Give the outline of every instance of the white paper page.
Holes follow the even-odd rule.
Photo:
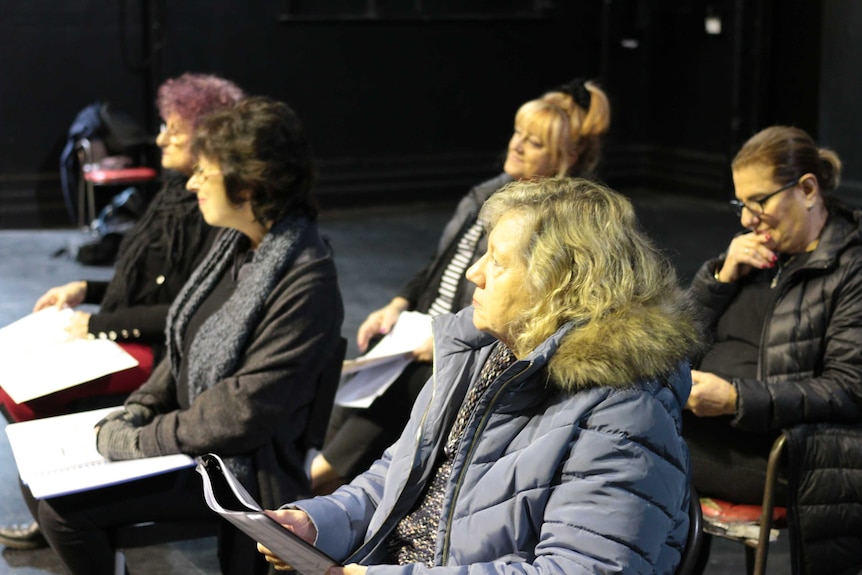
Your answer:
[[[73,310],[68,308],[60,310],[52,307],[28,315],[0,329],[0,342],[4,354],[15,352],[31,347],[36,343],[43,345],[53,345],[65,342],[70,338],[65,330],[72,318]]]
[[[361,409],[369,407],[373,401],[387,390],[411,361],[410,357],[399,356],[391,359],[385,363],[367,368],[347,376],[343,376],[335,398],[335,403],[342,406]]]
[[[342,378],[334,401],[341,406],[356,408],[367,408],[378,397],[384,393],[412,360],[412,352],[431,337],[431,316],[416,312],[403,312],[391,332],[381,339],[379,343],[366,354],[354,360],[345,360],[342,372]]]
[[[6,431],[21,479],[38,499],[77,492],[123,482],[194,465],[194,460],[186,455],[175,455],[124,461],[108,461],[97,452],[94,425],[117,407],[101,409],[6,425]]]
[[[99,454],[96,448],[94,425],[109,413],[119,408],[119,406],[90,411],[9,424],[6,431],[22,481],[28,485],[34,477],[60,469],[105,462],[104,457]]]
[[[401,359],[406,355],[411,355],[414,350],[432,336],[431,323],[431,316],[417,312],[402,312],[397,322],[390,333],[383,337],[380,342],[365,354],[353,360],[345,360],[342,375],[357,372],[365,367],[369,367],[380,364],[383,359],[390,358],[394,360]]]
[[[193,466],[195,461],[187,455],[177,454],[157,457],[113,462],[104,461],[90,466],[81,467],[56,473],[44,474],[33,478],[28,485],[34,497],[40,499],[75,493],[122,483]]]
[[[139,363],[112,340],[92,340],[78,339],[70,340],[65,330],[74,312],[70,309],[59,310],[48,308],[25,317],[0,330],[0,363],[3,367],[0,377],[0,384],[15,403],[21,403],[116,372],[135,367]]]

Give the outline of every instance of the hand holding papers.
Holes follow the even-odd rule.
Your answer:
[[[65,329],[74,313],[71,309],[46,308],[0,329],[0,360],[3,366],[0,384],[16,404],[21,403],[113,373],[137,366],[138,362],[113,341],[103,340],[70,339]]]
[[[381,339],[379,343],[367,353],[354,360],[344,360],[341,384],[336,396],[336,403],[343,406],[361,408],[367,407],[391,385],[413,358],[413,351],[431,337],[431,316],[416,312],[402,312],[391,332]]]
[[[35,420],[7,425],[6,430],[22,482],[29,487],[34,497],[40,499],[78,492],[137,479],[193,465],[195,460],[185,455],[174,455],[123,461],[108,461],[97,451],[94,425],[117,407],[96,410]]]
[[[260,507],[226,467],[218,456],[213,454],[207,454],[200,457],[196,470],[202,475],[204,496],[209,507],[248,535],[254,540],[262,544],[280,559],[288,563],[301,575],[322,575],[331,567],[340,565],[324,553],[263,513]]]

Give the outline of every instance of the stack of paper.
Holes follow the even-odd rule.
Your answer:
[[[424,343],[432,336],[431,323],[431,316],[416,312],[402,312],[392,330],[373,348],[368,353],[353,360],[344,360],[341,383],[335,399],[337,404],[349,407],[366,408],[391,385],[413,358],[413,351]]]
[[[96,450],[96,435],[94,427],[106,415],[119,407],[101,409],[6,425],[6,431],[22,482],[29,487],[34,497],[38,499],[73,493],[124,482],[194,465],[194,460],[186,455],[174,455],[123,461],[108,461]]]
[[[113,341],[107,340],[70,339],[66,329],[74,311],[70,309],[46,308],[0,329],[0,363],[3,367],[0,384],[14,402],[21,403],[96,379],[105,375],[138,366],[138,362]]]

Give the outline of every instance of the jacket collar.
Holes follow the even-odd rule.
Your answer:
[[[687,361],[698,339],[698,328],[692,318],[688,299],[669,300],[648,305],[631,306],[605,318],[577,327],[569,323],[562,326],[551,336],[534,349],[523,361],[530,365],[523,373],[527,375],[547,366],[551,382],[562,391],[573,393],[586,388],[599,386],[628,387],[647,380],[667,380]],[[475,352],[490,345],[496,338],[476,329],[472,322],[473,308],[469,306],[457,314],[439,316],[434,320],[435,360],[446,361],[448,356],[460,353]]]
[[[830,203],[827,221],[821,234],[817,248],[808,256],[804,268],[826,269],[835,265],[839,256],[849,245],[862,244],[862,210],[852,210],[838,203]]]

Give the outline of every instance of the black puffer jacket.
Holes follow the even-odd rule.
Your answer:
[[[862,212],[832,205],[817,248],[804,263],[786,275],[776,288],[780,290],[763,328],[757,379],[733,378],[739,397],[737,414],[730,424],[747,431],[775,431],[788,428],[787,463],[793,573],[857,573],[862,566],[862,555],[859,551],[862,529],[862,453],[859,448],[862,432],[862,303]],[[740,286],[716,281],[712,275],[721,259],[705,263],[692,283],[692,294],[703,306],[712,329]]]
[[[792,573],[807,574],[855,575],[862,572],[862,485],[862,425],[796,425],[788,431],[786,445],[790,493],[790,528]]]
[[[738,411],[731,424],[740,429],[754,432],[775,431],[800,423],[838,422],[849,423],[862,421],[862,277],[862,211],[851,211],[843,206],[831,205],[828,219],[817,248],[804,263],[782,277],[773,308],[768,311],[762,334],[757,379],[733,378],[738,394]],[[721,283],[714,279],[713,274],[721,259],[706,262],[692,282],[691,292],[705,311],[708,326],[711,330],[740,287],[737,283]]]

